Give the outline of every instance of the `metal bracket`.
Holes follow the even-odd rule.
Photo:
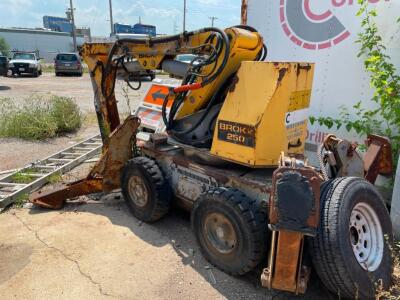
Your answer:
[[[102,191],[107,192],[111,191],[120,187],[120,183],[121,171],[126,162],[132,157],[132,143],[135,143],[136,130],[140,124],[140,119],[131,115],[126,119],[124,123],[118,126],[111,134],[103,146],[103,153],[100,159],[93,168],[86,178],[75,182],[63,185],[53,190],[47,192],[39,191],[30,195],[29,200],[33,203],[42,207],[57,209],[61,208],[66,200],[70,198]]]

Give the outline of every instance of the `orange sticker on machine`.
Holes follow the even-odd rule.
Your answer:
[[[169,93],[169,87],[164,85],[153,84],[148,91],[144,99],[144,102],[149,104],[162,106],[165,98],[168,97]],[[170,108],[172,104],[173,100],[170,96],[170,98],[167,104],[167,108]]]

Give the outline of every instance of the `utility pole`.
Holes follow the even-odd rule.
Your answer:
[[[214,27],[214,21],[218,19],[219,18],[213,16],[208,18],[211,19],[211,23],[212,21],[211,26],[212,27]]]
[[[73,45],[73,51],[76,52],[77,50],[76,33],[76,28],[75,24],[74,15],[73,1],[71,0],[70,1],[70,7],[71,15],[72,27]]]
[[[186,0],[184,0],[183,16],[183,32],[186,31]]]
[[[110,17],[110,21],[111,35],[115,34],[114,33],[113,17],[112,8],[112,0],[109,0],[109,5]]]

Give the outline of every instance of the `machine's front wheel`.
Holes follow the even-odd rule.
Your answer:
[[[155,161],[146,157],[136,157],[127,162],[122,172],[121,185],[123,195],[134,216],[140,220],[146,222],[154,222],[158,220],[166,214],[170,207],[171,197],[171,193],[169,185]]]
[[[195,203],[192,213],[191,219],[192,227],[201,250],[205,258],[220,269],[227,273],[234,275],[241,275],[247,273],[260,263],[263,258],[267,253],[266,247],[267,231],[267,213],[266,208],[262,208],[260,202],[249,198],[238,190],[226,188],[217,188],[210,190],[201,196]]]
[[[339,178],[324,184],[321,195],[321,210],[320,223],[316,237],[312,241],[312,257],[314,266],[318,275],[329,290],[340,297],[360,299],[374,299],[377,286],[381,285],[384,290],[388,288],[391,282],[393,263],[391,255],[392,239],[392,229],[389,214],[380,195],[372,184],[360,178],[349,177],[345,178]]]

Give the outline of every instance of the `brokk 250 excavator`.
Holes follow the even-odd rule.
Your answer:
[[[267,50],[259,33],[249,26],[237,26],[222,30],[211,28],[170,36],[150,38],[122,38],[113,43],[85,43],[79,52],[89,67],[95,96],[95,106],[104,145],[101,159],[85,179],[51,190],[33,193],[30,198],[33,203],[47,208],[60,208],[65,200],[81,195],[102,191],[106,192],[121,188],[124,198],[135,216],[144,222],[154,222],[166,214],[173,202],[191,211],[192,227],[203,255],[218,268],[232,275],[242,275],[254,269],[268,258],[261,275],[261,282],[264,287],[297,293],[305,292],[312,267],[329,290],[343,297],[374,298],[377,283],[387,289],[391,282],[392,266],[391,250],[392,234],[390,219],[382,198],[373,185],[378,175],[389,175],[392,168],[390,143],[387,139],[376,136],[368,136],[368,150],[363,161],[353,144],[329,135],[319,150],[319,168],[311,167],[303,155],[314,68],[314,64],[299,62],[264,62]],[[182,85],[171,89],[163,102],[162,114],[167,133],[148,133],[148,141],[139,143],[135,140],[141,119],[130,115],[121,125],[114,90],[117,75],[121,72],[134,72],[140,69],[163,69],[177,76],[184,76]],[[189,65],[173,60],[179,54],[193,53],[197,56]]]

